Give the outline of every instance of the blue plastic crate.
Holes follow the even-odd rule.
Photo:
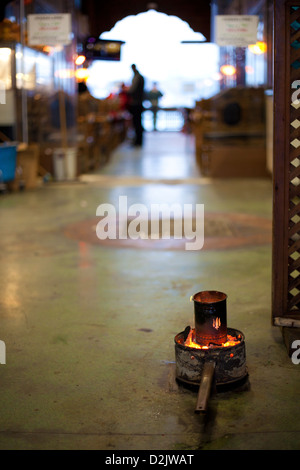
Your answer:
[[[7,182],[11,181],[15,179],[16,166],[17,152],[17,144],[2,144],[0,147],[0,183]]]

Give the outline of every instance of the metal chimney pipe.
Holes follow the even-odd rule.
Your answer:
[[[192,299],[194,302],[195,328],[195,341],[202,346],[209,346],[209,344],[220,345],[220,346],[227,341],[227,305],[226,307],[227,296],[225,293],[217,291],[202,291],[193,295]]]

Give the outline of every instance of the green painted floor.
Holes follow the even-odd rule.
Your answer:
[[[35,190],[0,195],[0,272],[1,286],[0,309],[0,339],[6,343],[6,364],[0,364],[0,449],[76,449],[131,450],[300,449],[300,420],[299,403],[300,365],[294,365],[288,356],[279,329],[271,326],[271,247],[272,179],[211,180],[201,177],[194,160],[192,139],[180,133],[147,133],[144,149],[131,149],[126,142],[112,156],[106,167],[75,182],[49,183]],[[245,333],[249,381],[242,389],[212,394],[206,416],[195,414],[196,393],[177,384],[174,378],[174,336],[193,321],[193,307],[189,297],[198,291],[212,289],[227,293],[227,325]],[[96,208],[103,203],[118,205],[119,196],[127,196],[128,203],[150,205],[155,203],[204,204],[208,225],[207,245],[197,251],[187,251],[175,242],[123,244],[102,242],[95,237]],[[224,249],[224,237],[232,243]],[[249,227],[248,220],[256,222]]]

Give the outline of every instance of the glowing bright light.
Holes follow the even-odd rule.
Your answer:
[[[77,81],[87,80],[89,76],[89,72],[87,68],[81,68],[77,70],[76,69],[75,74]]]
[[[248,46],[248,49],[253,53],[259,55],[265,53],[267,50],[267,46],[265,42],[259,41],[255,44],[252,44]]]
[[[44,47],[43,45],[43,51],[49,54],[52,54],[54,49],[52,46],[45,45]]]
[[[227,76],[231,76],[235,75],[236,71],[236,68],[234,66],[225,64],[226,65],[221,66],[220,70],[223,75]]]
[[[77,56],[77,57],[75,61],[75,64],[78,66],[83,64],[85,62],[86,58],[84,55],[81,55]]]
[[[6,58],[10,56],[11,54],[11,50],[10,48],[2,47],[4,48],[0,48],[0,58]]]
[[[1,102],[6,101],[3,97],[3,90],[7,90],[11,88],[12,84],[12,79],[10,71],[11,67],[10,61],[11,59],[11,50],[10,48],[2,47],[4,48],[0,48],[0,79],[1,91],[0,89],[1,97]]]

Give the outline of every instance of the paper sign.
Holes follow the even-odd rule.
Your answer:
[[[28,44],[32,46],[39,45],[50,45],[48,46],[66,45],[71,43],[71,14],[67,13],[65,14],[32,14],[28,15]]]
[[[220,46],[227,46],[244,47],[257,42],[257,32],[259,17],[256,15],[217,15],[215,24],[216,34],[216,43]]]

